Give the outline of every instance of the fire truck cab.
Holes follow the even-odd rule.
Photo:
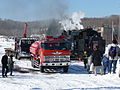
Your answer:
[[[31,51],[32,57],[31,62],[33,67],[37,67],[40,68],[41,72],[44,72],[44,69],[47,68],[63,68],[63,71],[66,72],[68,71],[68,68],[70,64],[70,55],[69,42],[62,36],[55,38],[51,36],[47,36],[47,37],[39,41],[34,42],[31,46],[30,49],[30,53]]]

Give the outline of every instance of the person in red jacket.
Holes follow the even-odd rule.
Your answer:
[[[5,55],[2,56],[2,61],[1,59],[2,67],[2,75],[3,77],[7,77],[8,69],[8,54],[6,52]]]

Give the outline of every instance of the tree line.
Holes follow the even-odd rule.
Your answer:
[[[53,32],[51,30],[55,28],[58,29],[60,28],[58,24],[58,20],[44,20],[40,21],[24,22],[17,21],[6,19],[4,20],[0,19],[0,33],[1,35],[14,36],[23,36],[24,28],[24,23],[27,23],[28,27],[27,25],[27,34],[28,36],[32,34],[42,34],[47,32],[46,31],[45,27],[46,29],[47,27],[49,32],[46,33],[49,33]],[[92,28],[104,26],[107,26],[112,27],[112,21],[113,23],[114,28],[115,28],[119,29],[120,25],[119,27],[120,23],[119,25],[120,20],[119,22],[120,18],[120,15],[111,15],[111,16],[99,18],[88,18],[86,17],[82,19],[82,23],[85,29],[86,28],[90,27]]]

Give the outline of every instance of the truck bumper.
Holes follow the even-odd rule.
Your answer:
[[[42,66],[69,66],[70,64],[70,62],[60,62],[62,63],[58,62],[60,63],[42,63]]]
[[[23,58],[30,58],[31,56],[31,54],[18,54],[18,57]]]

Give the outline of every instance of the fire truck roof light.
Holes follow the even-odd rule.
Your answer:
[[[63,39],[66,37],[62,36],[57,37]]]
[[[46,38],[51,39],[49,38],[53,38],[53,36],[47,36]]]

